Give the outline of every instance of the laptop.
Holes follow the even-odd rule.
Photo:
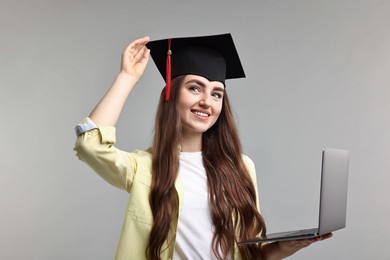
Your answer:
[[[270,234],[245,241],[240,241],[239,244],[250,244],[266,242],[290,240],[295,240],[313,238],[345,228],[346,224],[347,195],[348,183],[349,159],[349,151],[337,149],[328,149],[330,148],[322,150],[322,159],[321,182],[319,216],[319,223],[317,228],[311,228],[307,229],[284,232]]]

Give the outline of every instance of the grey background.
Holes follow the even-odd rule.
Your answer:
[[[390,259],[388,242],[390,211],[389,198],[390,84],[390,2],[377,0],[328,0],[192,1],[86,1],[2,0],[0,11],[0,102],[1,134],[0,259],[112,259],[126,209],[127,194],[108,185],[75,157],[72,150],[75,139],[73,127],[87,115],[111,84],[119,68],[121,52],[131,40],[146,35],[154,39],[178,36],[204,35],[228,32],[232,33],[247,75],[246,79],[228,81],[228,89],[237,118],[245,151],[256,163],[262,212],[267,222],[269,231],[281,231],[289,228],[314,227],[317,223],[321,148],[328,147],[350,149],[351,155],[347,229],[334,233],[334,238],[314,245],[297,253],[290,259]],[[118,124],[118,147],[127,150],[149,147],[157,99],[164,82],[151,62],[129,99]]]

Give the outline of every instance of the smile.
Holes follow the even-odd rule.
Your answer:
[[[192,110],[194,111],[190,111],[193,113],[198,116],[203,117],[209,117],[210,115],[209,114],[204,112],[198,111]]]

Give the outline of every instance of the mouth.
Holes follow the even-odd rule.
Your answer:
[[[208,116],[209,118],[210,114],[206,112],[197,110],[191,110],[192,113],[198,116],[207,118]]]

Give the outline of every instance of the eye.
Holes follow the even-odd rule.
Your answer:
[[[196,86],[192,85],[194,86],[189,86],[188,90],[189,89],[191,92],[196,92],[196,93],[200,92],[200,90],[198,86]]]
[[[218,99],[220,99],[224,96],[222,94],[218,92],[214,92],[212,95],[213,98]]]

